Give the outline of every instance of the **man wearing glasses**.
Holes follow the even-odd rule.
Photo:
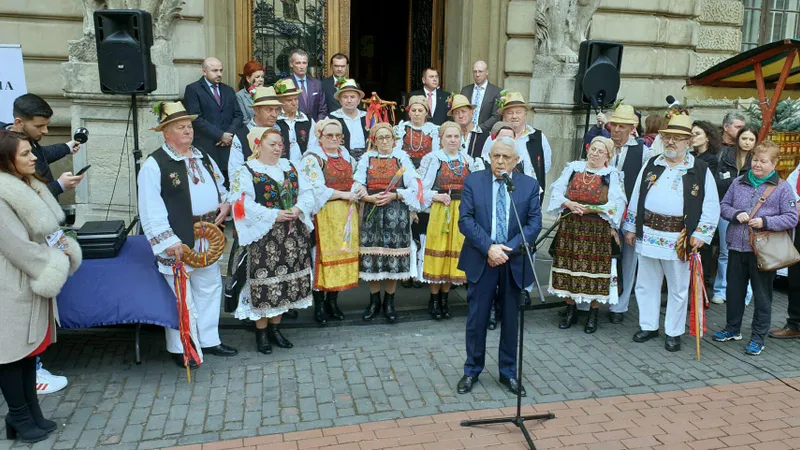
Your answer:
[[[673,353],[681,349],[680,336],[685,332],[690,276],[688,254],[711,242],[720,216],[720,203],[713,176],[705,163],[688,153],[691,146],[692,118],[687,115],[675,115],[659,134],[664,144],[664,153],[650,159],[638,176],[623,225],[626,243],[637,248],[639,273],[636,284],[636,297],[639,308],[639,330],[633,337],[634,342],[645,342],[658,336],[662,280],[666,277],[668,289],[668,298],[665,321],[665,349]]]

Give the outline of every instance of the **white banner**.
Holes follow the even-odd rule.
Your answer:
[[[13,103],[16,98],[27,93],[21,46],[0,44],[0,122],[8,123],[13,122]]]

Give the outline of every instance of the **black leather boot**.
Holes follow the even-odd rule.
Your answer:
[[[591,308],[589,314],[585,327],[584,332],[588,334],[591,334],[597,331],[598,325],[598,318],[599,308]]]
[[[45,440],[48,436],[50,432],[38,427],[31,413],[28,405],[25,404],[19,407],[13,407],[9,406],[8,413],[5,418],[6,434],[7,439],[12,440],[19,438],[23,443],[33,443]]]
[[[440,302],[440,293],[435,294],[431,293],[429,303],[430,307],[429,308],[429,313],[433,319],[438,320],[442,320],[442,314]]]
[[[34,357],[34,361],[26,362],[22,369],[23,377],[23,394],[30,411],[32,417],[37,426],[49,433],[57,430],[57,423],[53,421],[45,419],[41,410],[36,391],[36,364]]]
[[[288,311],[283,314],[283,318],[292,319],[297,319],[299,316],[299,312],[295,309],[289,309]]]
[[[444,292],[440,291],[440,303],[442,315],[443,319],[451,319],[452,315],[448,304],[448,300],[449,292]]]
[[[327,324],[327,315],[324,310],[325,302],[325,292],[321,291],[313,290],[312,293],[314,308],[314,317],[316,322],[320,324]]]
[[[397,317],[394,305],[394,294],[384,293],[384,301],[383,303],[384,315],[388,323],[392,324],[396,322]]]
[[[491,330],[495,330],[497,327],[497,311],[496,304],[493,300],[491,307],[490,306],[489,318],[487,326],[487,329]]]
[[[345,320],[345,316],[338,306],[338,296],[339,292],[328,292],[326,295],[326,311],[330,316],[339,321]]]
[[[280,329],[280,325],[276,324],[270,323],[267,328],[268,332],[268,339],[270,343],[280,348],[284,348],[288,349],[293,348],[293,344],[289,341],[281,334]]]
[[[362,319],[366,321],[369,321],[376,317],[380,311],[381,308],[380,291],[375,293],[370,293],[370,302],[363,314]]]
[[[411,278],[403,280],[400,283],[403,288],[412,288],[413,286],[413,282]]]
[[[559,326],[560,329],[568,329],[573,325],[577,323],[577,304],[567,304],[565,314],[563,319]]]
[[[258,352],[266,355],[272,354],[272,348],[268,338],[268,327],[261,329],[256,328],[255,332],[256,340],[256,346]]]

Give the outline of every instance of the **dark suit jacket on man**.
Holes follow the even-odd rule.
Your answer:
[[[217,103],[215,98],[205,78],[203,76],[197,81],[187,85],[184,96],[184,105],[189,114],[197,114],[198,118],[193,121],[194,131],[194,138],[193,145],[205,151],[212,157],[226,176],[230,151],[230,146],[219,147],[215,144],[221,140],[225,132],[234,133],[242,123],[243,115],[237,104],[236,94],[232,87],[219,83],[219,91],[221,99],[221,105]]]
[[[437,88],[436,93],[436,98],[437,98],[435,110],[432,112],[430,122],[438,126],[448,120],[447,111],[448,113],[447,99],[451,93],[445,92],[440,88]],[[419,95],[427,98],[424,89],[420,89],[410,93],[408,97]]]
[[[484,132],[490,133],[493,125],[501,119],[497,112],[498,109],[496,100],[500,98],[501,89],[497,86],[487,82],[484,93],[481,107],[478,119],[478,124]],[[465,96],[472,102],[475,83],[465,86],[461,90],[461,94]]]
[[[334,85],[335,81],[334,77],[331,76],[321,79],[321,83],[325,96],[326,105],[328,112],[332,112],[337,110],[341,108],[341,104],[335,99],[334,94],[336,93],[336,89]]]
[[[307,117],[316,121],[322,120],[326,118],[330,109],[327,105],[326,100],[326,94],[323,90],[322,84],[320,80],[311,78],[306,75],[305,84],[305,93],[299,96],[299,110],[306,114]],[[301,87],[296,76],[292,75],[292,80],[299,89]]]
[[[492,200],[494,187],[494,176],[489,169],[469,174],[465,180],[459,209],[460,217],[458,223],[459,229],[466,238],[459,259],[458,268],[466,273],[467,279],[470,283],[478,283],[488,266],[488,250],[493,243],[491,237],[491,230],[494,205]],[[519,212],[524,234],[529,244],[533,244],[542,229],[542,218],[539,200],[539,184],[534,178],[514,172],[512,179],[516,188],[510,195]],[[520,253],[523,245],[522,237],[513,208],[509,209],[507,240],[504,245],[513,249],[506,264],[510,266],[513,278],[518,287],[523,288],[533,283],[533,272],[529,263],[524,264],[525,269],[523,274],[523,259],[528,257]]]

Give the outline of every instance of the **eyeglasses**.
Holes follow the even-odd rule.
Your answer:
[[[387,141],[394,140],[394,137],[392,136],[381,136],[374,138],[378,141]]]
[[[328,134],[324,134],[323,136],[329,139],[338,139],[344,136],[342,135],[344,134],[334,133],[326,133]]]

